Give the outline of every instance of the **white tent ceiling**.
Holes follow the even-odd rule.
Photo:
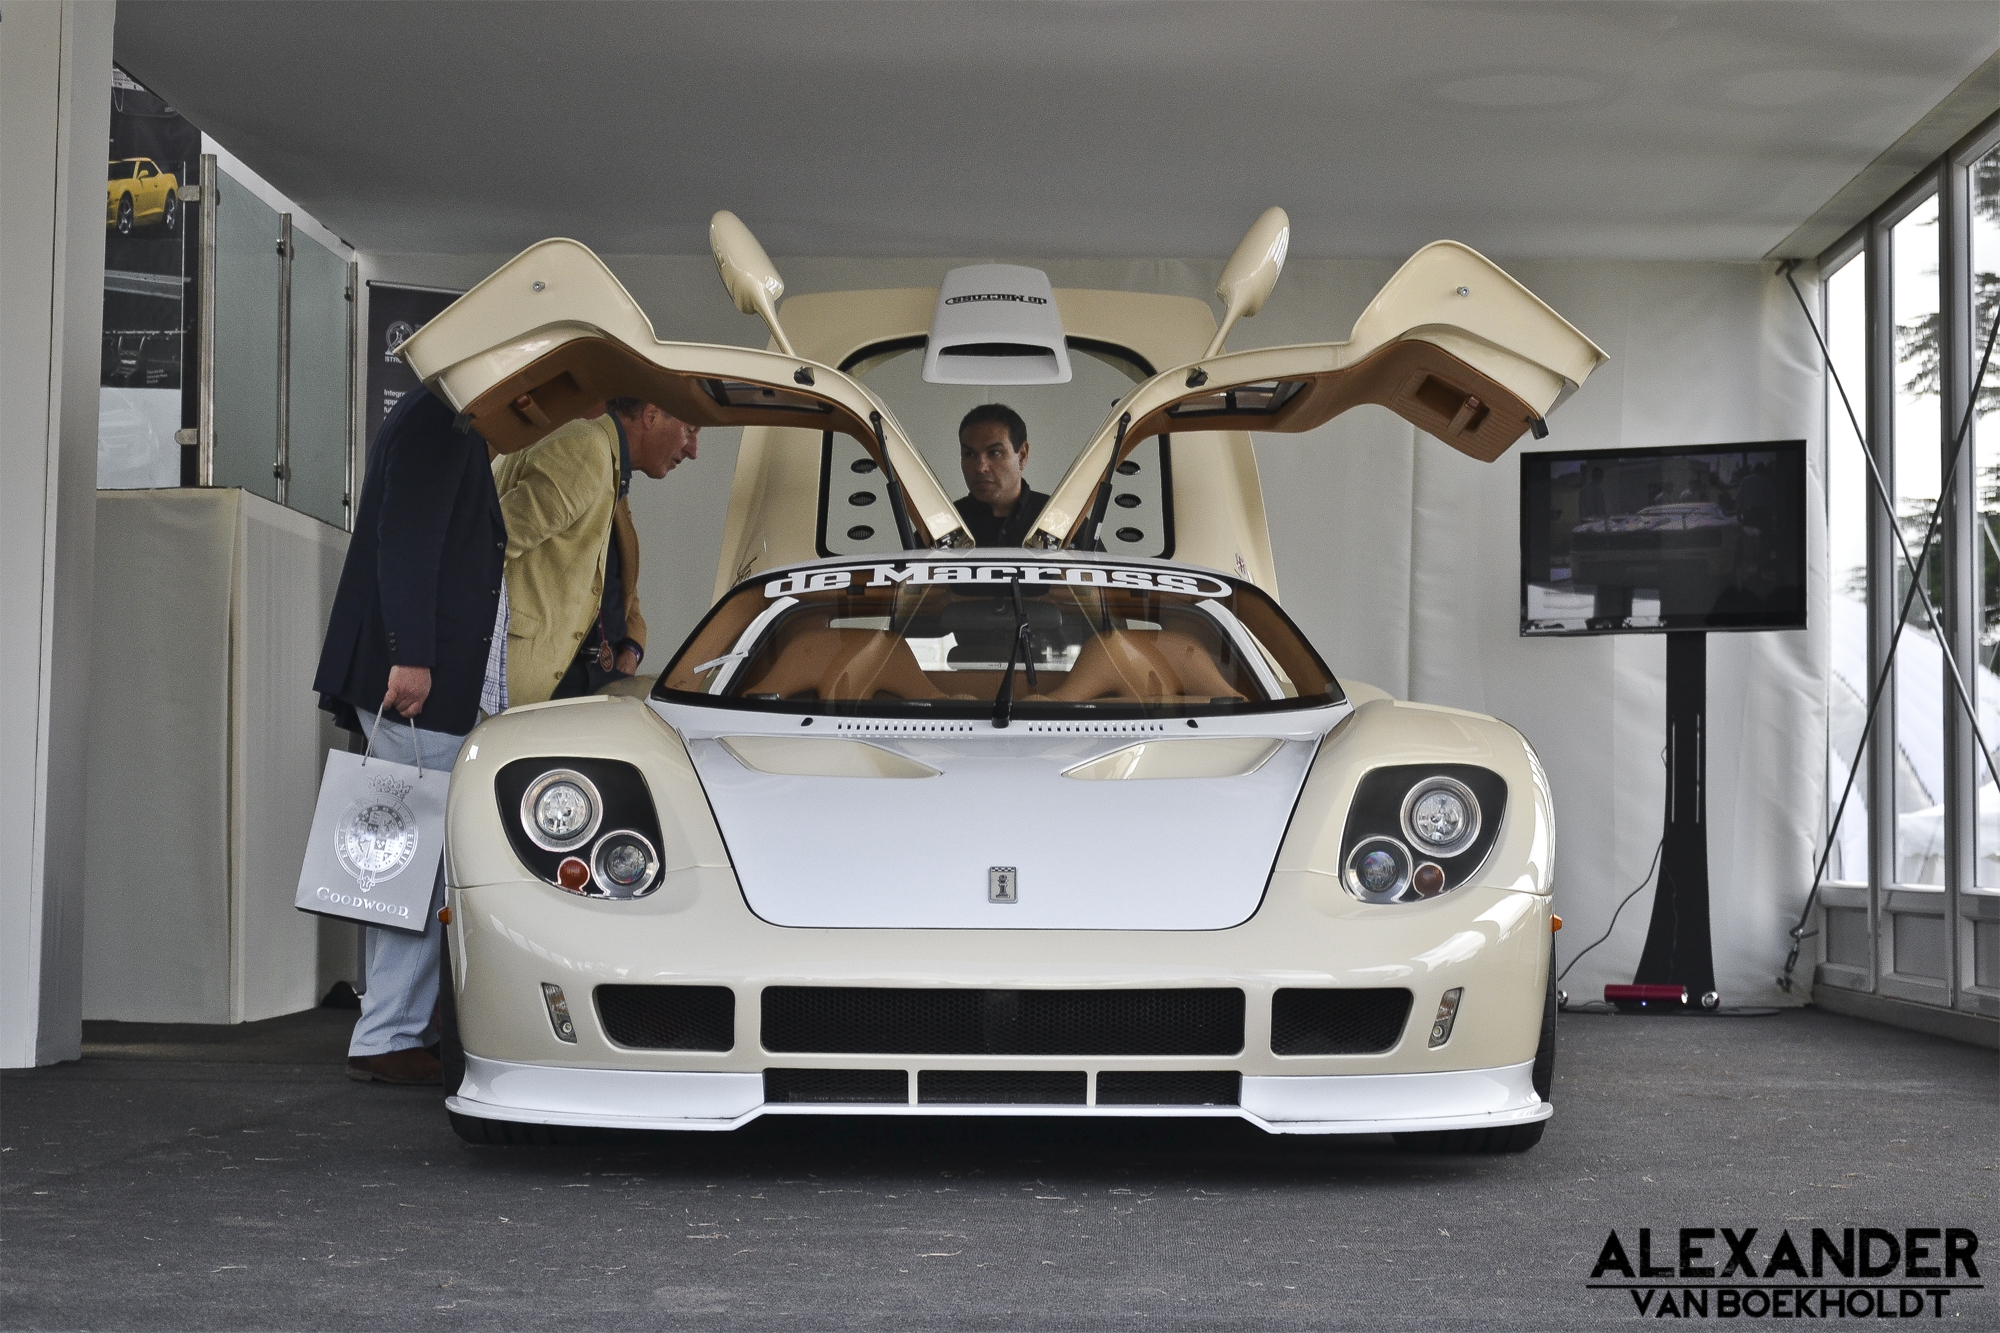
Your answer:
[[[1193,3],[698,1],[689,3],[552,3],[161,0],[119,6],[118,61],[355,246],[376,252],[500,252],[560,232],[612,253],[704,253],[708,214],[733,207],[778,255],[1222,255],[1266,203],[1287,205],[1303,256],[1399,255],[1443,233],[1503,256],[1747,259],[1763,256],[1937,104],[2000,45],[1997,0],[1614,2]]]

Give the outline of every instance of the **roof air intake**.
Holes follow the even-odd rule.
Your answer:
[[[1062,325],[1047,275],[1038,269],[1012,265],[978,265],[954,269],[944,276],[929,333],[922,378],[931,383],[991,385],[1067,383],[1072,377]]]

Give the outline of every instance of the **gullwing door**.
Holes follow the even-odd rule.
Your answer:
[[[1498,267],[1465,245],[1442,240],[1422,248],[1392,277],[1358,319],[1348,341],[1218,354],[1227,321],[1206,358],[1156,375],[1125,398],[1064,476],[1027,544],[1044,546],[1095,545],[1114,469],[1137,444],[1159,434],[1193,431],[1305,432],[1363,403],[1377,403],[1471,457],[1491,462],[1526,432],[1545,433],[1544,418],[1608,358],[1590,340]]]
[[[660,340],[638,304],[597,256],[579,242],[557,238],[536,243],[503,265],[405,342],[399,352],[419,377],[458,411],[462,420],[503,453],[526,448],[610,397],[637,397],[701,427],[774,426],[836,432],[854,438],[901,491],[897,522],[905,547],[972,544],[949,498],[880,399],[839,370],[795,356],[779,332],[780,351]]]

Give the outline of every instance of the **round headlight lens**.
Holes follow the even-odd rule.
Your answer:
[[[655,888],[659,870],[658,857],[650,842],[644,836],[629,830],[618,830],[607,835],[599,841],[593,854],[593,876],[599,888],[613,898],[629,898],[642,896]]]
[[[1410,883],[1411,861],[1409,853],[1400,842],[1385,837],[1372,837],[1357,844],[1350,854],[1346,866],[1346,879],[1349,890],[1364,901],[1382,903],[1394,901],[1402,895]]]
[[[560,852],[569,851],[586,843],[595,832],[602,817],[602,801],[594,784],[581,774],[568,770],[554,770],[536,779],[523,795],[522,822],[531,840],[546,850]]]
[[[1402,810],[1402,829],[1414,845],[1430,856],[1447,857],[1463,853],[1476,839],[1480,829],[1480,812],[1477,799],[1467,786],[1450,777],[1434,776],[1417,783],[1405,798]]]

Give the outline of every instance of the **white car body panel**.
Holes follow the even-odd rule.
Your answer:
[[[797,717],[655,702],[652,706],[683,736],[752,911],[782,926],[946,929],[1216,930],[1240,924],[1256,910],[1319,739],[1351,711],[1344,704],[1302,713],[1203,719],[1193,731],[1181,720],[1091,724],[1022,720],[999,732],[989,720],[905,724],[892,720],[817,718],[808,738]],[[1065,770],[1143,741],[1176,737],[1268,737],[1282,741],[1278,752],[1253,772],[1230,777],[1092,781],[1064,777]],[[807,747],[854,735],[939,773],[919,780],[777,775],[747,768],[718,738],[746,734],[786,736]],[[988,902],[988,871],[996,865],[1018,868],[1018,902]]]

